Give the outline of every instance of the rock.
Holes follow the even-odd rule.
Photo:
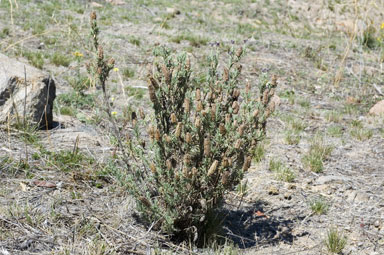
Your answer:
[[[346,194],[346,201],[351,203],[352,202],[355,200],[357,193],[356,191],[347,191]]]
[[[54,80],[47,74],[33,67],[10,58],[0,53],[0,123],[8,123],[15,124],[24,120],[24,116],[29,123],[38,125],[40,128],[45,127],[52,128],[53,116],[52,110],[53,108],[53,102],[56,96],[56,89]],[[24,67],[27,79],[25,84],[24,75]]]
[[[101,8],[104,6],[102,4],[95,2],[91,2],[90,6],[91,4],[91,7],[97,8]]]
[[[272,185],[272,187],[271,185],[268,189],[268,194],[273,195],[278,195],[279,193],[279,192],[278,188]]]
[[[382,100],[378,102],[369,110],[369,114],[372,115],[376,115],[376,116],[380,115],[384,115],[384,100]]]
[[[291,200],[292,196],[290,195],[293,195],[289,192],[285,192],[284,194],[284,198],[288,200]]]
[[[107,0],[105,1],[113,5],[123,5],[126,3],[122,0]]]
[[[173,8],[168,7],[166,10],[167,14],[174,15],[172,16],[176,15],[179,15],[181,13],[180,10]]]
[[[340,176],[332,176],[328,175],[330,176],[320,176],[315,182],[315,184],[320,185],[321,185],[332,182],[343,183],[349,181],[350,179],[346,177]]]

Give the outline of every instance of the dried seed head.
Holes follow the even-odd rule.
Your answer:
[[[196,128],[198,128],[198,130],[201,126],[201,120],[199,116],[196,116],[195,120],[195,124],[194,122]]]
[[[267,108],[264,114],[264,117],[267,118],[271,115],[272,112],[271,111],[269,108]]]
[[[192,141],[192,135],[188,132],[187,134],[186,132],[185,139],[186,143],[190,144]]]
[[[178,139],[179,138],[181,134],[182,124],[182,122],[178,122],[177,127],[176,125],[175,135]]]
[[[150,138],[153,139],[154,139],[155,131],[154,127],[151,125],[147,128],[147,132]]]
[[[185,154],[183,160],[184,160],[184,164],[187,165],[189,165],[191,162],[191,156],[189,154]]]
[[[226,157],[224,157],[222,161],[222,167],[225,168],[229,166],[228,158]]]
[[[266,89],[263,93],[263,99],[262,100],[264,101],[262,101],[264,105],[267,105],[269,99],[268,95],[269,93],[269,89]]]
[[[164,134],[163,138],[166,143],[170,143],[171,141],[171,137],[166,134]]]
[[[223,123],[220,123],[219,126],[219,131],[221,135],[225,135],[226,131],[225,126]]]
[[[237,127],[238,125],[238,124],[237,120],[234,120],[232,124],[234,126],[232,127]]]
[[[208,171],[208,174],[206,175],[210,176],[215,173],[216,170],[218,165],[218,161],[216,159],[212,164]]]
[[[92,11],[94,12],[91,12],[90,17],[91,21],[96,20],[97,17],[96,12]]]
[[[209,102],[212,98],[212,93],[213,92],[209,91],[206,96],[206,97]]]
[[[139,114],[141,119],[145,119],[145,114],[143,109],[141,107],[139,110]]]
[[[195,167],[193,167],[191,171],[192,172],[192,176],[195,177],[197,176],[198,172],[197,168]]]
[[[150,169],[153,174],[156,174],[156,167],[154,163],[151,163],[150,165]]]
[[[185,112],[189,113],[190,111],[190,100],[186,98],[185,97],[183,106],[185,111]]]
[[[201,93],[200,89],[196,89],[195,95],[195,99],[196,101],[200,101],[201,99]]]
[[[274,112],[275,108],[275,102],[273,101],[272,100],[268,106],[268,109],[272,112]]]
[[[202,111],[203,107],[203,105],[201,101],[198,101],[196,105],[196,111],[198,112]]]
[[[102,74],[102,69],[103,68],[99,67],[97,69],[97,74],[100,75]]]
[[[229,79],[229,70],[225,67],[224,66],[224,71],[223,78],[224,82],[227,82]]]
[[[104,57],[103,50],[102,46],[98,46],[98,57],[99,59],[103,59]]]
[[[228,183],[229,179],[230,173],[229,171],[225,171],[222,176],[221,182],[224,186],[225,185]]]
[[[175,113],[172,113],[170,117],[170,120],[172,124],[175,124],[177,122],[177,118]]]
[[[132,119],[132,126],[136,126],[137,124],[137,119]]]
[[[269,92],[269,97],[271,98],[275,93],[275,89],[273,88],[271,88]]]
[[[113,67],[115,63],[115,62],[114,58],[110,58],[108,61],[108,64],[112,69]]]
[[[205,156],[209,156],[211,151],[211,143],[209,138],[205,138],[204,141],[204,154]]]
[[[242,70],[242,66],[240,63],[237,67],[237,70],[240,74]]]
[[[166,166],[167,170],[171,170],[172,168],[172,164],[170,159],[167,159],[166,162]]]
[[[236,53],[235,53],[238,58],[241,57],[241,56],[243,52],[243,48],[241,47],[237,49]]]
[[[188,56],[186,59],[186,66],[185,66],[188,71],[190,70],[191,66],[190,58]]]
[[[236,101],[240,95],[240,90],[236,88],[237,89],[234,89],[232,93],[232,96]]]
[[[161,70],[164,77],[166,83],[169,84],[171,79],[171,76],[169,71],[165,64],[164,63],[161,67]]]
[[[179,181],[180,177],[178,171],[175,171],[175,175],[174,176],[176,181]]]
[[[184,166],[182,171],[184,176],[188,178],[190,177],[189,168],[185,166]]]
[[[150,201],[146,198],[144,196],[140,196],[139,199],[142,204],[147,207],[150,207],[151,205]]]
[[[232,105],[233,113],[236,114],[239,112],[240,106],[239,108],[239,103],[236,101],[234,101]]]
[[[213,121],[215,121],[216,117],[216,106],[217,105],[213,104],[210,109],[211,119]]]
[[[238,149],[240,149],[242,143],[240,139],[236,140],[235,144],[235,148]]]
[[[159,129],[156,128],[155,133],[155,135],[154,136],[156,141],[159,142],[161,137]]]
[[[245,124],[243,124],[239,126],[238,131],[238,132],[241,137],[244,133],[245,128]]]
[[[271,81],[271,85],[274,87],[278,86],[277,85],[277,76],[275,75],[273,75]]]
[[[259,114],[259,110],[257,108],[253,113],[253,117],[256,118],[257,118],[258,114]]]
[[[251,164],[251,157],[249,156],[247,156],[244,161],[243,166],[243,171],[247,171],[249,168]]]
[[[155,93],[155,89],[152,83],[151,82],[148,86],[149,97],[150,97],[151,102],[155,103],[156,101],[157,103],[157,98]]]
[[[233,162],[233,159],[232,158],[228,158],[228,161],[229,167],[232,166]]]
[[[231,122],[231,118],[230,114],[227,113],[225,116],[225,123],[228,124]]]
[[[245,92],[248,93],[250,92],[251,88],[250,82],[248,80],[246,83]]]

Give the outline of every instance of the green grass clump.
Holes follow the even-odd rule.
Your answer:
[[[275,173],[275,178],[278,180],[288,182],[293,182],[295,178],[295,175],[292,170],[284,165],[281,161],[277,160],[271,159],[269,163],[269,170]]]
[[[322,199],[319,198],[311,202],[310,205],[312,212],[319,215],[324,214],[326,214],[328,212],[329,206],[327,202]]]
[[[71,58],[66,55],[60,54],[62,53],[55,52],[51,57],[51,63],[52,63],[57,66],[61,66],[68,67],[71,62]]]
[[[322,139],[318,137],[312,140],[312,141],[308,152],[304,155],[303,160],[304,165],[314,172],[317,173],[321,173],[323,170],[323,163],[330,155],[333,149],[332,146],[326,145]]]
[[[37,68],[42,69],[44,65],[44,57],[42,53],[38,52],[31,52],[27,51],[23,53],[24,57],[26,57],[31,65],[32,65]]]
[[[341,254],[343,249],[344,249],[347,241],[345,236],[340,233],[337,229],[333,228],[328,231],[326,241],[325,239],[325,244],[329,252],[333,253],[334,254]]]

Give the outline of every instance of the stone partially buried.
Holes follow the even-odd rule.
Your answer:
[[[53,121],[53,103],[56,96],[56,89],[54,80],[47,74],[29,65],[10,58],[0,53],[0,123],[4,124],[5,123],[15,124],[23,122],[24,118],[30,123],[36,125],[40,128],[51,128]],[[27,78],[25,83],[25,73]]]

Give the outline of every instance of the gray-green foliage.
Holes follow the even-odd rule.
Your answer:
[[[234,188],[241,180],[245,171],[250,167],[253,152],[265,135],[266,120],[274,110],[274,105],[271,101],[276,85],[275,77],[270,83],[264,76],[260,82],[258,99],[252,97],[255,93],[247,83],[243,92],[238,87],[242,67],[239,62],[243,52],[242,48],[229,53],[229,64],[220,72],[218,66],[218,57],[214,55],[210,57],[206,82],[196,86],[192,85],[190,61],[185,54],[174,55],[167,48],[161,47],[154,51],[156,59],[148,71],[149,95],[152,102],[155,116],[150,119],[141,112],[132,114],[133,133],[128,143],[135,160],[132,167],[129,184],[130,191],[137,200],[137,208],[144,220],[169,234],[177,234],[179,238],[190,238],[196,240],[203,238],[209,225],[209,215],[219,206],[225,192]],[[143,126],[147,126],[148,142]]]

